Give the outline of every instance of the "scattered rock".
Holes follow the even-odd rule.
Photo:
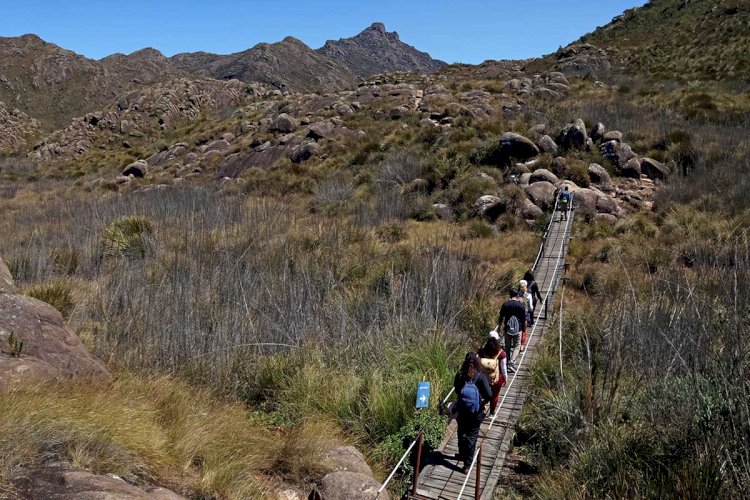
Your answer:
[[[229,142],[223,139],[222,139],[211,142],[207,145],[204,150],[204,154],[213,151],[224,152],[230,149],[231,146]]]
[[[295,147],[292,151],[290,155],[291,161],[295,163],[300,163],[306,161],[310,158],[317,152],[318,148],[317,144],[314,142],[308,142]]]
[[[281,113],[283,114],[278,115],[271,125],[270,130],[275,132],[284,133],[289,133],[293,132],[296,128],[296,124],[295,120],[286,113]]]
[[[512,174],[517,175],[519,175],[530,172],[529,166],[525,164],[521,163],[516,163],[513,168],[512,170]]]
[[[542,217],[544,213],[543,210],[536,205],[530,200],[526,199],[521,210],[521,216],[526,220],[536,220]]]
[[[556,175],[549,171],[545,169],[536,169],[531,175],[529,179],[529,184],[540,182],[547,182],[554,185],[558,183],[559,179]]]
[[[333,134],[335,127],[332,122],[321,122],[313,124],[309,127],[307,137],[315,140],[319,140],[324,138],[329,137]]]
[[[570,88],[567,84],[556,82],[549,82],[546,87],[550,89],[551,90],[560,93],[567,93],[570,89]]]
[[[599,122],[593,126],[589,135],[593,142],[599,142],[603,139],[606,129],[603,123]]]
[[[540,150],[546,153],[550,154],[554,156],[558,153],[558,147],[554,140],[548,135],[543,135],[537,142]]]
[[[293,489],[286,489],[280,491],[276,493],[276,500],[306,500],[307,496],[300,492]]]
[[[311,498],[317,498],[321,500],[372,500],[377,494],[380,484],[369,475],[355,472],[340,471],[327,474],[323,479],[315,491],[311,494]],[[383,491],[378,497],[379,500],[390,500],[390,496],[387,491]]]
[[[616,165],[622,167],[630,160],[636,157],[636,155],[632,150],[628,144],[622,143],[615,140],[603,142],[599,148],[602,155],[611,161]]]
[[[433,208],[435,212],[439,219],[444,220],[451,221],[455,219],[455,214],[453,210],[449,205],[443,204],[437,203],[439,204],[433,204]]]
[[[582,119],[577,119],[575,122],[568,124],[562,131],[560,135],[560,143],[567,149],[577,148],[582,149],[586,147],[588,136],[586,131],[585,124]]]
[[[556,189],[554,185],[549,182],[544,181],[531,184],[525,188],[526,192],[533,203],[537,206],[543,209],[550,207],[554,202],[554,197]]]
[[[328,452],[323,456],[323,464],[330,466],[332,471],[345,471],[365,474],[373,478],[373,473],[370,467],[366,462],[363,455],[353,446],[340,446]]]
[[[484,195],[479,197],[472,206],[471,215],[475,217],[483,216],[487,215],[487,212],[493,207],[501,203],[501,201],[498,197],[491,195]]]
[[[666,165],[658,161],[651,158],[646,157],[641,159],[640,164],[641,172],[651,179],[654,180],[665,180],[669,175],[670,171]]]
[[[500,145],[499,154],[501,163],[506,163],[512,158],[520,160],[526,160],[538,155],[540,153],[539,149],[533,141],[517,133],[509,132],[502,135],[500,139]]]
[[[144,160],[139,160],[128,165],[123,169],[122,174],[124,176],[131,176],[142,178],[146,176],[148,172],[149,167],[148,163]]]
[[[539,136],[545,133],[546,129],[546,125],[544,124],[539,124],[535,125],[529,129],[528,134],[531,136]]]
[[[598,196],[595,206],[595,208],[598,213],[602,213],[609,214],[615,216],[620,215],[620,210],[616,200],[611,197],[604,195],[600,195],[602,196]]]
[[[604,133],[602,137],[602,142],[614,141],[621,142],[622,142],[623,136],[622,132],[618,131],[609,131],[605,133]]]
[[[624,164],[621,168],[619,172],[620,176],[628,178],[639,179],[641,175],[641,163],[637,158],[633,157]]]
[[[403,106],[398,106],[400,107],[393,108],[389,113],[389,117],[394,120],[397,120],[403,118],[410,111],[407,107]]]
[[[616,216],[610,214],[604,213],[599,213],[595,215],[594,219],[597,221],[602,222],[609,225],[614,225],[616,224],[618,220]]]
[[[592,163],[588,168],[589,177],[592,183],[596,185],[603,191],[607,192],[613,190],[611,179],[609,174],[606,169],[597,163]]]
[[[426,192],[429,187],[429,182],[423,179],[419,178],[405,184],[402,188],[402,194],[407,194],[419,192]]]
[[[21,498],[31,498],[65,500],[87,499],[116,500],[185,500],[185,498],[169,490],[152,486],[143,488],[136,487],[115,476],[107,475],[96,475],[80,469],[74,468],[67,464],[55,463],[24,471],[13,484],[19,491]]]
[[[218,162],[224,159],[225,156],[223,152],[216,150],[211,150],[204,153],[202,157],[203,162],[214,165]]]
[[[146,161],[150,167],[152,167],[166,164],[188,153],[188,145],[184,143],[178,143],[164,151],[158,152],[146,159]]]
[[[561,72],[568,76],[578,76],[597,75],[608,72],[612,66],[606,51],[589,44],[574,44],[560,50],[555,54],[558,59],[556,65]]]
[[[549,82],[560,83],[567,85],[569,85],[569,83],[567,78],[564,73],[558,72],[552,72],[548,75],[549,79]]]

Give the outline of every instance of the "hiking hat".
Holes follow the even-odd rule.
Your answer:
[[[510,298],[515,298],[519,297],[519,292],[515,289],[511,289],[510,292]]]
[[[520,280],[519,282],[519,286],[524,287],[524,286],[528,286],[528,282],[525,280]]]

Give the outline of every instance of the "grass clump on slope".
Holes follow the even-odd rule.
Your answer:
[[[297,478],[309,477],[321,456],[335,441],[333,427],[324,424],[302,425],[286,435],[278,436],[262,422],[248,419],[248,414],[243,405],[224,403],[207,390],[194,388],[169,377],[147,378],[124,376],[107,387],[82,384],[60,384],[52,386],[22,388],[0,398],[0,450],[0,488],[8,489],[14,479],[14,470],[19,465],[35,465],[50,459],[63,460],[96,473],[116,474],[131,481],[156,483],[164,486],[179,485],[199,497],[256,498],[266,495],[281,478],[270,476],[271,472]],[[290,446],[298,451],[289,454]],[[306,453],[299,453],[302,446]]]

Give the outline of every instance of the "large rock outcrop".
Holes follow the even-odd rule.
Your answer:
[[[57,380],[80,376],[90,377],[99,381],[108,381],[112,378],[103,363],[90,354],[81,341],[69,330],[65,327],[61,314],[50,305],[33,298],[17,295],[9,271],[0,259],[0,392],[27,381],[38,381]],[[11,342],[11,334],[15,341]]]
[[[82,499],[101,500],[184,500],[184,497],[164,488],[154,487],[141,488],[134,486],[115,476],[107,475],[97,475],[60,463],[55,463],[24,471],[14,485],[20,498],[66,500],[78,500]]]
[[[308,497],[314,500],[371,500],[375,498],[381,485],[378,481],[374,479],[372,471],[361,453],[352,446],[341,446],[327,452],[323,458],[323,464],[331,471],[322,478]],[[382,491],[377,499],[389,500],[390,496],[387,491]]]

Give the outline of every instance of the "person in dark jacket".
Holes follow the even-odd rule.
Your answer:
[[[476,353],[468,353],[455,379],[454,385],[459,396],[457,421],[458,443],[459,452],[457,457],[459,461],[463,461],[462,472],[468,471],[475,454],[477,440],[481,424],[485,416],[483,409],[484,404],[492,398],[492,392],[487,377],[480,369],[479,358]],[[462,407],[461,403],[462,391],[469,384],[469,388],[475,386],[478,391],[476,411],[469,411]]]
[[[498,324],[503,328],[504,334],[505,350],[508,362],[507,370],[513,374],[516,370],[515,363],[520,345],[521,334],[526,328],[526,309],[519,297],[519,292],[513,288],[510,292],[510,298],[501,307],[498,320]]]
[[[533,311],[535,311],[536,307],[541,304],[543,299],[539,289],[539,287],[535,280],[534,273],[530,270],[524,274],[523,279],[527,281],[528,285],[528,291],[531,293],[533,301]]]

